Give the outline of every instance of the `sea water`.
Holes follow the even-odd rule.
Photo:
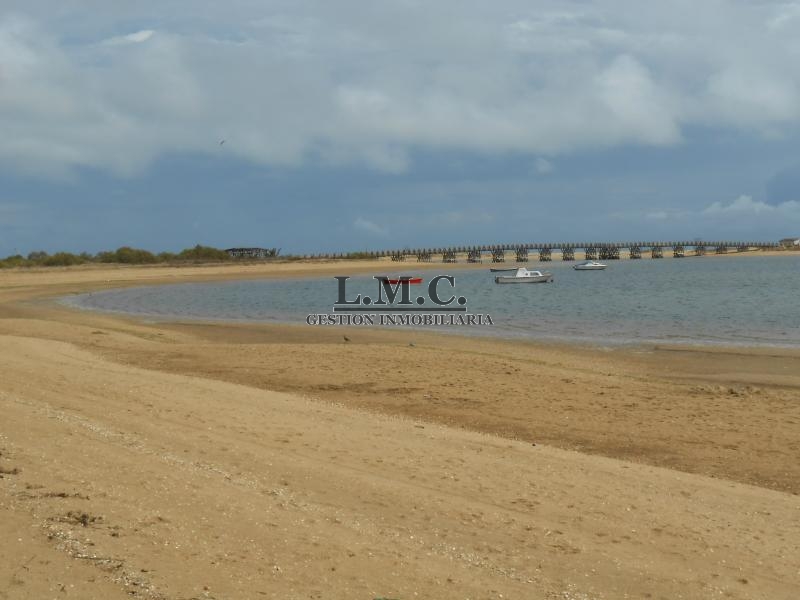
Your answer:
[[[609,344],[653,342],[793,346],[800,347],[800,255],[762,257],[752,256],[696,257],[610,261],[605,271],[573,271],[571,262],[531,263],[530,269],[547,269],[553,273],[554,283],[538,284],[496,285],[488,263],[477,269],[454,269],[443,263],[439,269],[415,271],[413,263],[390,263],[380,275],[413,274],[425,278],[422,286],[411,286],[413,298],[427,294],[427,284],[434,275],[445,274],[455,277],[455,294],[466,298],[469,313],[490,315],[493,325],[443,328],[458,333]],[[314,278],[181,284],[104,291],[65,298],[67,304],[82,308],[139,315],[153,318],[219,320],[305,324],[308,314],[329,313],[338,297],[338,283],[333,274]],[[347,300],[353,300],[359,294],[377,297],[377,282],[369,275],[356,275],[347,281]],[[448,283],[440,283],[441,297],[450,296]],[[347,266],[343,262],[340,275],[349,275]]]

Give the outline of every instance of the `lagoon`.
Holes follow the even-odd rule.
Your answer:
[[[800,346],[800,256],[763,256],[686,257],[682,259],[609,261],[606,271],[574,272],[572,263],[554,262],[530,268],[546,268],[555,275],[553,284],[495,285],[487,263],[477,269],[453,269],[444,264],[438,270],[424,270],[425,285],[412,287],[414,297],[427,291],[427,282],[438,273],[454,276],[456,294],[466,298],[469,313],[491,315],[493,326],[441,327],[445,331],[480,335],[599,344],[651,343]],[[306,324],[307,315],[330,313],[338,293],[338,281],[332,277],[316,278],[177,284],[94,292],[62,299],[68,306],[164,319],[188,319]],[[370,276],[353,276],[347,283],[348,300],[359,294],[377,295],[377,282]],[[389,264],[381,275],[401,273],[416,274],[413,263]],[[347,265],[343,263],[341,275],[347,275]]]

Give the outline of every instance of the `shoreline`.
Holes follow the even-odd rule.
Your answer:
[[[70,296],[96,292],[165,285],[262,280],[316,278],[337,272],[342,264],[349,266],[354,274],[366,274],[377,272],[388,263],[384,260],[366,261],[331,260],[318,261],[271,263],[184,265],[178,267],[161,265],[102,267],[98,266],[54,267],[0,271],[0,309],[5,312],[37,307],[56,312],[92,314],[111,317],[133,324],[154,324],[182,326],[243,326],[281,329],[288,327],[300,330],[310,327],[302,323],[270,323],[242,320],[188,318],[110,311],[66,305],[59,301]],[[611,345],[611,349],[656,350],[662,352],[715,352],[735,354],[746,352],[770,356],[800,356],[800,349],[795,346],[710,343],[687,344],[658,341],[635,342]],[[479,337],[511,344],[592,350],[603,349],[594,343],[551,339],[515,338],[488,335]],[[421,263],[414,266],[422,270],[449,268],[479,270],[487,268],[483,264],[461,263],[454,264]],[[760,251],[738,254],[708,255],[722,258],[746,254],[754,256],[760,253],[770,256],[793,255],[788,251]],[[411,330],[410,332],[438,336],[474,337],[445,331]],[[377,332],[391,335],[403,331],[389,328],[378,328]],[[23,275],[26,285],[13,277],[13,271]],[[29,276],[37,277],[40,281],[27,282]],[[5,282],[2,276],[7,273],[12,276]],[[56,280],[52,282],[41,282],[45,278]],[[151,273],[163,269],[164,273]]]
[[[771,348],[641,346],[605,349],[569,344],[471,337],[425,332],[359,330],[351,334],[297,325],[157,321],[60,307],[53,298],[80,291],[180,282],[329,274],[342,268],[340,263],[291,268],[272,266],[94,269],[0,276],[0,581],[12,581],[20,599],[52,596],[65,581],[81,597],[131,598],[240,597],[461,597],[619,598],[625,595],[700,598],[725,594],[730,598],[789,597],[800,581],[791,562],[800,533],[795,515],[800,491],[800,404],[800,351]]]

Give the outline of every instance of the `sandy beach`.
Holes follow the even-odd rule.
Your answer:
[[[470,338],[414,332],[357,329],[344,341],[341,328],[148,321],[68,309],[53,298],[98,289],[177,282],[341,274],[343,264],[332,262],[172,267],[86,267],[0,271],[0,598],[135,598],[160,600],[266,598],[441,598],[486,599],[750,598],[795,599],[800,583],[800,350],[766,348],[595,347]],[[386,262],[362,261],[346,265],[348,274],[388,268]],[[414,269],[441,269],[442,264],[415,265]]]

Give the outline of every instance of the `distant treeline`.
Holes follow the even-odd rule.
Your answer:
[[[191,262],[220,262],[233,260],[226,251],[208,246],[196,245],[195,247],[185,249],[178,253],[164,252],[156,254],[146,250],[125,246],[113,251],[104,251],[93,255],[88,253],[75,254],[67,252],[59,252],[51,255],[43,251],[31,252],[27,256],[17,255],[10,256],[0,260],[0,268],[47,266],[69,266],[90,263],[145,264]]]

